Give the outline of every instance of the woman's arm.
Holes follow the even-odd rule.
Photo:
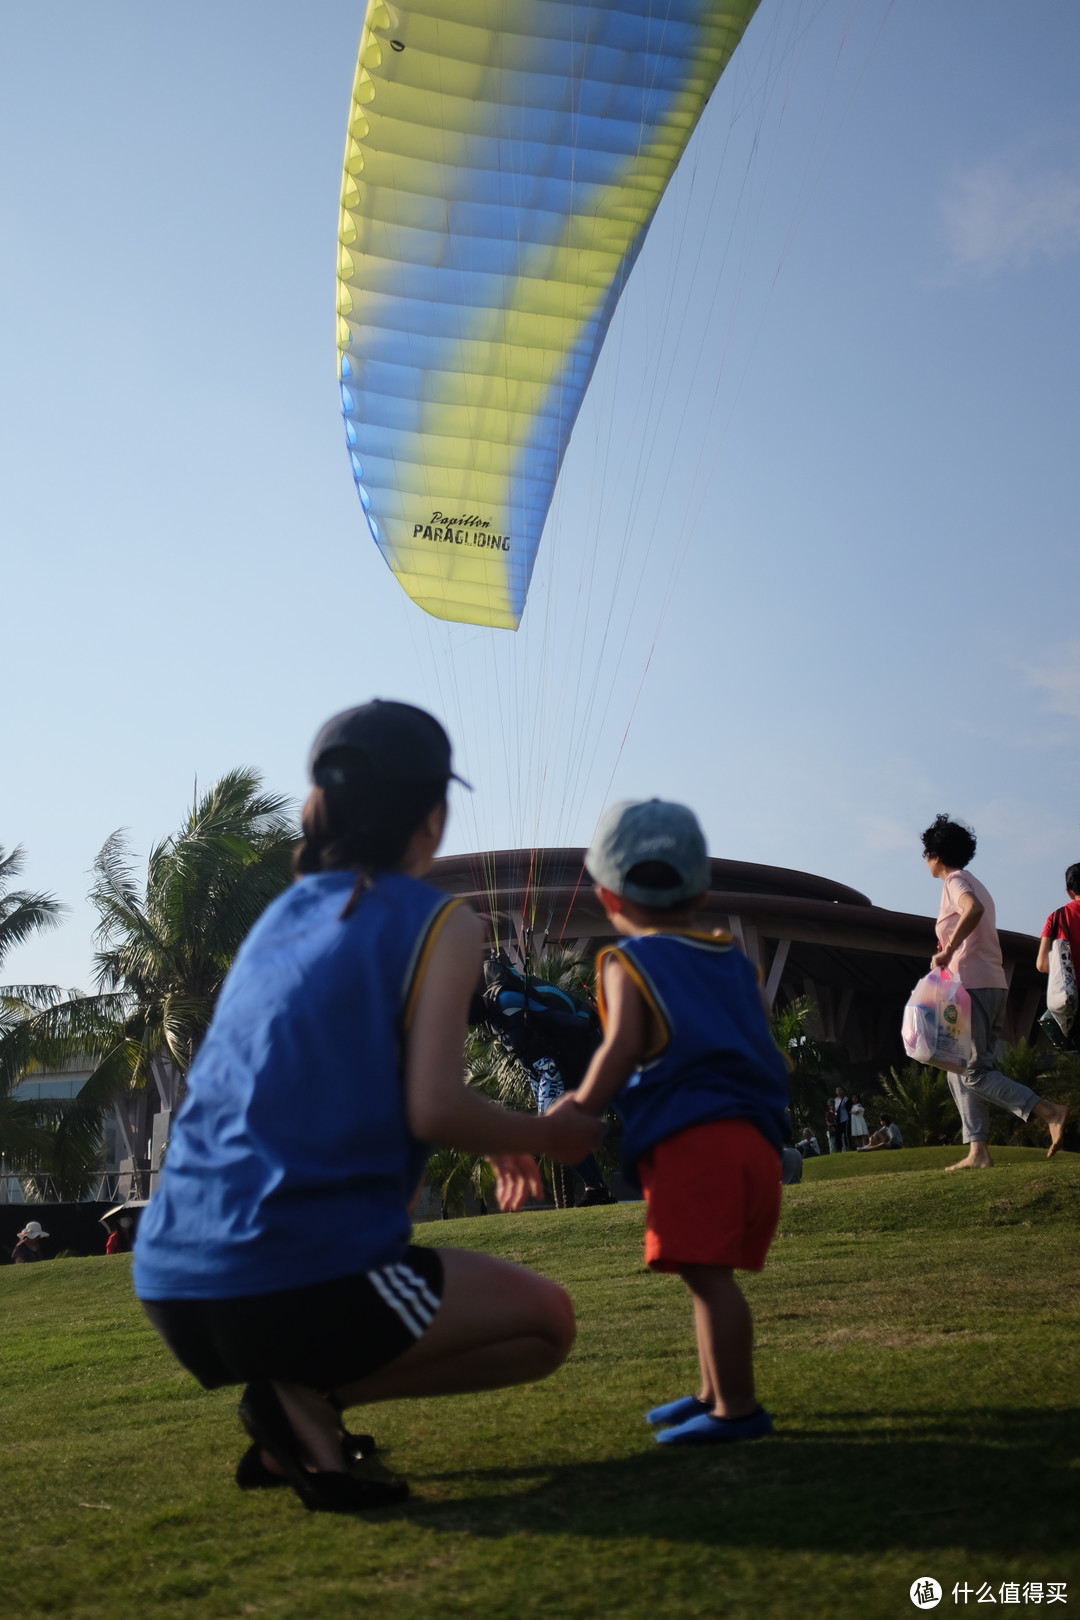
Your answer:
[[[479,973],[483,936],[479,919],[463,905],[451,912],[435,941],[420,988],[406,1040],[405,1069],[406,1110],[410,1129],[419,1139],[483,1155],[542,1154],[569,1163],[577,1163],[598,1145],[603,1127],[576,1108],[538,1117],[504,1109],[464,1083],[463,1060],[467,1010]]]
[[[961,945],[971,934],[984,914],[985,908],[975,895],[969,892],[962,892],[958,902],[960,916],[952,935],[948,942],[932,956],[933,967],[948,968],[949,963]]]
[[[1051,941],[1050,937],[1044,936],[1040,940],[1036,962],[1037,971],[1045,974],[1049,972]]]

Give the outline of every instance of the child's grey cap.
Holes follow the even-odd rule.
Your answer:
[[[710,870],[704,835],[694,813],[684,805],[654,799],[647,801],[625,801],[609,807],[602,816],[586,857],[586,869],[595,882],[635,903],[665,910],[709,890]],[[627,877],[634,867],[647,862],[662,862],[677,874],[679,882],[665,889],[633,882]]]

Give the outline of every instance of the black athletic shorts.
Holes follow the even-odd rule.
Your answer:
[[[436,1249],[410,1246],[401,1261],[367,1272],[273,1293],[226,1299],[184,1299],[142,1302],[147,1316],[176,1359],[207,1389],[268,1379],[296,1383],[325,1393],[361,1380],[396,1359],[425,1332],[438,1310],[443,1290],[443,1263]]]

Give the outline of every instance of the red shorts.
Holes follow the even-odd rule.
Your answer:
[[[657,1144],[637,1165],[647,1204],[645,1263],[656,1271],[678,1271],[689,1264],[761,1271],[778,1223],[781,1198],[781,1170],[778,1152],[749,1120],[733,1119],[697,1124]]]

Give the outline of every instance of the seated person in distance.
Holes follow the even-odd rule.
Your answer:
[[[872,1134],[868,1143],[857,1150],[862,1152],[899,1149],[903,1147],[903,1139],[900,1129],[887,1114],[881,1114],[879,1129]]]

